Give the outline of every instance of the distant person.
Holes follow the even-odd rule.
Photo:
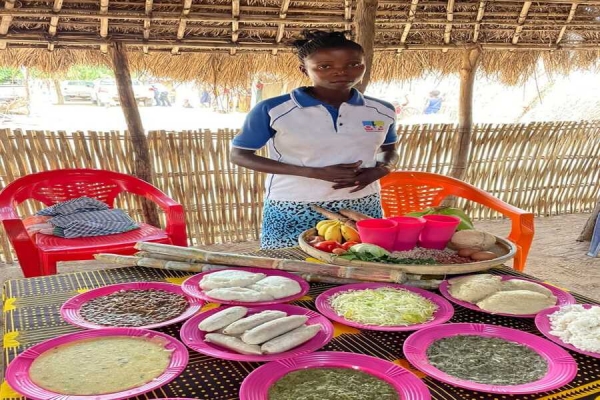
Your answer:
[[[200,104],[202,107],[209,108],[211,104],[211,98],[209,92],[205,89],[204,89],[201,94],[200,99]]]
[[[171,104],[168,97],[169,95],[168,89],[163,85],[159,83],[154,83],[156,84],[152,84],[151,89],[153,90],[155,102],[156,102],[156,106],[171,106]]]
[[[168,90],[164,90],[160,92],[160,97],[161,105],[171,107],[171,104],[169,98],[169,94]]]
[[[188,98],[184,99],[183,103],[183,107],[186,108],[193,108],[193,107],[190,102]]]
[[[405,98],[405,102],[401,104],[398,102],[393,102],[394,108],[395,106],[395,111],[397,115],[400,115],[404,109],[409,103],[408,95],[405,95],[404,98]]]
[[[443,98],[441,97],[440,96],[440,92],[436,90],[430,92],[424,112],[424,114],[437,114],[440,110],[443,102]]]
[[[161,104],[160,96],[160,92],[158,88],[155,84],[153,84],[151,85],[151,89],[153,92],[153,96],[155,101],[155,105],[158,106],[162,105]]]

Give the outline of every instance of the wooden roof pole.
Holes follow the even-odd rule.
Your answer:
[[[0,24],[0,36],[6,35],[13,19],[12,15],[3,15]],[[5,0],[4,9],[7,10],[12,10],[15,4],[15,0]],[[0,39],[0,50],[6,50],[8,42]]]
[[[144,19],[143,26],[143,35],[144,41],[148,41],[150,37],[150,28],[151,22],[150,18],[152,11],[153,4],[153,0],[145,0],[145,13],[147,17],[148,18]],[[145,45],[143,47],[143,53],[148,55],[149,51],[149,46]]]
[[[238,28],[239,28],[240,5],[240,0],[232,0],[232,9],[231,13],[232,17],[232,43],[237,43],[239,36]],[[230,52],[231,56],[236,54],[236,49],[231,47]]]
[[[50,25],[48,31],[49,36],[53,37],[56,35],[58,26],[59,18],[57,15],[56,17],[52,17],[50,21]],[[58,13],[61,9],[63,4],[63,0],[54,0],[53,11],[53,12]],[[54,48],[54,43],[49,43],[48,46],[48,50],[53,52]]]
[[[138,107],[135,98],[125,47],[121,43],[117,42],[111,48],[110,53],[118,91],[120,102],[126,121],[129,134],[133,144],[134,160],[134,172],[135,176],[153,185],[153,170],[150,158],[149,148]],[[150,224],[159,227],[159,220],[155,203],[142,198],[142,204],[145,221]]]
[[[530,8],[532,4],[532,1],[525,1],[521,12],[517,21],[518,25],[515,30],[515,32],[513,36],[512,41],[513,44],[517,44],[519,40],[522,30]]]
[[[472,125],[473,121],[472,115],[473,95],[474,82],[479,59],[482,51],[480,46],[473,45],[464,50],[461,62],[460,73],[460,82],[458,119],[458,136],[455,143],[454,159],[452,165],[450,176],[462,180],[464,179],[468,165],[471,142]]]
[[[364,92],[370,80],[374,52],[375,32],[375,27],[376,13],[378,5],[378,0],[358,0],[356,9],[355,18],[356,40],[363,48],[365,52],[365,61],[366,69],[363,79],[356,87],[359,91]]]
[[[280,9],[279,14],[279,18],[283,21],[285,20],[289,8],[290,0],[283,0]],[[278,24],[275,43],[279,44],[283,38],[285,31],[285,24],[286,23],[282,22]],[[273,49],[272,52],[273,55],[276,55],[278,51],[277,49]]]
[[[345,31],[352,31],[352,0],[344,0],[344,18],[345,22],[344,27]]]
[[[411,3],[406,23],[403,30],[400,41],[402,46],[404,46],[411,28],[416,16],[416,12],[419,0],[412,0]],[[399,48],[397,51],[397,55],[403,51],[403,48]]]
[[[476,24],[474,28],[474,30],[472,42],[476,43],[477,42],[478,42],[480,32],[481,22],[483,19],[485,11],[486,3],[486,1],[482,0],[481,0],[479,6],[477,15],[476,20]]]
[[[179,22],[177,33],[177,40],[179,41],[184,38],[187,24],[186,18],[190,12],[192,0],[183,0],[183,8],[181,14],[181,18]],[[180,46],[174,46],[172,50],[172,54],[179,54]]]
[[[576,12],[578,7],[578,3],[572,3],[571,8],[564,26],[562,27],[560,32],[556,41],[556,44],[559,44],[562,40],[565,33]]]
[[[451,32],[453,24],[452,24],[454,17],[453,12],[454,14],[454,5],[455,1],[453,0],[448,0],[447,9],[447,19],[448,23],[446,24],[444,34],[444,42],[446,45],[450,44],[451,38]],[[449,50],[444,48],[443,52],[445,53]]]
[[[103,38],[107,38],[108,34],[108,30],[109,18],[100,18],[100,36]],[[109,0],[100,0],[100,14],[104,15],[108,13]],[[108,44],[101,44],[100,47],[102,53],[106,54],[108,51]]]

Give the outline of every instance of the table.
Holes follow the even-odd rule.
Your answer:
[[[4,287],[3,305],[4,313],[4,366],[20,353],[35,344],[54,337],[81,330],[62,321],[59,311],[61,304],[71,297],[87,290],[111,284],[138,281],[163,281],[179,284],[189,277],[191,273],[136,267],[127,267],[114,269],[90,271],[36,278],[7,281]],[[579,365],[578,375],[570,384],[552,392],[518,396],[504,396],[471,391],[454,387],[425,376],[410,366],[402,356],[402,343],[411,333],[363,331],[335,323],[334,339],[321,350],[361,353],[374,356],[391,361],[411,370],[425,382],[436,400],[458,399],[497,400],[503,399],[542,400],[556,400],[577,399],[596,400],[600,398],[600,360],[570,352]],[[169,384],[138,399],[175,397],[186,397],[209,400],[236,400],[240,384],[249,373],[262,364],[258,363],[242,363],[216,359],[191,351],[189,365],[182,375]],[[455,314],[450,322],[468,322],[501,325],[541,335],[536,329],[532,320],[489,315],[466,309],[455,305]],[[293,303],[314,310],[314,298],[334,285],[313,282],[308,295]],[[300,258],[308,257],[298,249],[261,251],[253,254],[273,257]],[[0,400],[18,399],[19,395],[3,383],[0,389]],[[490,271],[495,274],[506,274],[532,278],[508,268],[498,268]],[[159,330],[178,338],[181,323]],[[598,303],[594,300],[572,293],[580,303]]]

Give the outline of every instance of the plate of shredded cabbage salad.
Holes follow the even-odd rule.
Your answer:
[[[444,323],[451,319],[454,313],[453,306],[447,300],[440,296],[423,289],[388,283],[360,283],[340,286],[326,291],[316,298],[316,308],[325,316],[332,320],[342,324],[366,330],[389,331],[411,331]]]

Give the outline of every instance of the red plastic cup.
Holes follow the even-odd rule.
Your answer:
[[[412,250],[417,244],[420,234],[425,226],[426,222],[425,218],[405,216],[401,216],[397,217],[386,218],[397,223],[396,238],[393,247],[394,251],[403,251]]]
[[[359,221],[356,224],[362,242],[377,245],[389,251],[393,251],[396,236],[397,222],[385,219],[368,219]]]
[[[433,215],[424,215],[423,217],[426,221],[425,226],[419,237],[419,245],[424,248],[436,249],[441,250],[445,249],[448,243],[452,237],[461,221],[459,217],[444,215]]]

